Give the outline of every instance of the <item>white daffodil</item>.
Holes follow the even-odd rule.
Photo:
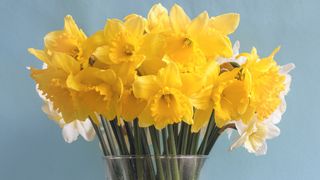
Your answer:
[[[266,154],[267,150],[267,146],[266,141],[268,139],[272,139],[280,135],[280,129],[271,121],[269,119],[264,121],[260,122],[256,116],[255,116],[249,124],[245,124],[241,121],[236,121],[235,124],[237,129],[240,136],[235,142],[231,145],[230,150],[232,150],[243,145],[250,153],[254,153],[257,155],[262,155]]]
[[[219,57],[217,60],[218,64],[222,64],[230,62],[235,62],[239,64],[240,65],[244,64],[246,61],[246,57],[240,56],[242,57],[236,57],[239,55],[240,43],[239,41],[236,41],[233,46],[233,53],[232,57],[228,58]]]
[[[48,118],[53,120],[57,122],[62,129],[62,135],[64,139],[67,143],[71,143],[77,140],[79,135],[80,135],[87,141],[91,141],[94,139],[95,135],[95,131],[91,123],[90,119],[85,119],[87,120],[83,121],[76,120],[66,124],[61,115],[58,111],[53,108],[53,103],[48,100],[38,88],[36,85],[36,89],[39,95],[42,99],[44,103],[42,107],[43,112],[47,114]]]

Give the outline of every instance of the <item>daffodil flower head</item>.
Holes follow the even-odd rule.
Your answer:
[[[261,120],[265,119],[269,116],[278,108],[282,101],[280,96],[281,92],[285,90],[285,84],[286,76],[280,73],[280,67],[274,59],[275,54],[279,51],[279,48],[275,49],[268,57],[260,59],[255,48],[253,48],[251,54],[243,54],[247,59],[246,63],[242,66],[246,71],[246,75],[250,76],[252,84],[251,88],[250,97],[250,104],[248,109],[250,115],[242,119],[246,122],[252,118],[254,112],[258,113],[257,114],[257,118]]]
[[[250,83],[250,78],[238,77],[242,75],[242,70],[239,68],[234,68],[233,70],[220,73],[220,69],[217,65],[211,69],[208,74],[209,76],[207,79],[206,86],[198,93],[192,97],[192,101],[194,105],[197,109],[195,113],[195,118],[193,126],[192,131],[196,132],[200,130],[208,121],[214,109],[214,116],[215,122],[220,129],[231,121],[237,119],[239,120],[242,114],[246,112],[247,107],[249,103]]]
[[[72,16],[68,15],[65,18],[64,28],[63,30],[55,31],[51,32],[46,35],[44,39],[45,43],[45,48],[50,52],[58,52],[65,53],[77,59],[81,56],[82,50],[81,45],[82,47],[82,44],[86,39],[87,38],[84,32],[80,29],[79,28],[73,19]]]
[[[147,101],[147,105],[143,111],[139,116],[139,125],[143,127],[154,125],[157,129],[161,129],[169,124],[177,123],[183,121],[189,124],[193,123],[192,117],[193,115],[193,108],[191,103],[188,97],[184,93],[182,88],[182,81],[180,76],[178,67],[173,63],[169,63],[166,67],[160,70],[157,76],[153,75],[141,76],[136,79],[133,85],[133,90],[134,94],[137,98],[141,98]]]
[[[62,116],[65,122],[70,122],[76,119],[85,120],[88,116],[84,114],[77,108],[78,104],[78,99],[74,97],[76,97],[78,93],[72,89],[68,88],[66,82],[70,74],[77,74],[81,69],[80,63],[70,56],[66,54],[57,52],[53,54],[52,58],[47,61],[50,63],[47,68],[43,69],[37,69],[31,68],[31,77],[35,80],[38,85],[38,87],[43,93],[46,98],[53,103],[53,108],[59,112]]]
[[[267,147],[266,140],[274,138],[280,135],[280,130],[272,121],[268,120],[266,120],[262,121],[258,119],[256,115],[255,115],[251,121],[247,124],[245,124],[241,121],[236,121],[235,124],[239,134],[239,136],[232,145],[231,144],[230,150],[232,150],[243,145],[250,153],[254,153],[257,155],[262,155],[266,154],[267,150]]]
[[[130,62],[134,62],[135,66],[139,66],[143,62],[144,57],[139,51],[142,43],[146,27],[146,23],[144,19],[140,16],[135,15],[128,16],[124,22],[116,19],[110,19],[107,23],[104,30],[104,34],[107,42],[107,47],[106,52],[109,58],[104,60],[106,63],[113,64],[117,64],[125,62],[125,63]]]
[[[80,102],[79,109],[88,116],[94,116],[95,113],[101,114],[109,120],[113,120],[118,114],[118,104],[123,92],[123,85],[121,79],[117,77],[113,70],[109,69],[105,70],[100,69],[91,67],[87,67],[89,68],[84,69],[75,75],[70,75],[67,80],[67,86],[74,91],[78,92],[78,96],[76,97]]]

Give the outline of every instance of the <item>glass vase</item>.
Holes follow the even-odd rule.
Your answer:
[[[141,156],[108,156],[104,157],[106,165],[106,180],[196,180],[200,179],[200,173],[205,161],[207,158],[207,156],[201,155],[189,155],[167,156],[157,156],[143,155]]]

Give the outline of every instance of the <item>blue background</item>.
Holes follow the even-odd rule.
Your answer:
[[[101,154],[96,141],[88,143],[81,140],[69,145],[63,141],[59,127],[41,112],[41,101],[36,93],[33,81],[29,78],[29,74],[25,67],[30,66],[40,67],[40,62],[26,52],[28,47],[42,48],[44,35],[48,32],[63,27],[63,17],[67,14],[71,14],[82,28],[89,34],[103,27],[106,19],[113,17],[121,18],[130,13],[137,13],[145,15],[152,5],[160,1],[142,0],[5,0],[1,0],[0,5],[0,134],[0,180],[73,180],[104,179],[104,165],[101,159]],[[260,180],[279,180],[288,179],[295,180],[306,179],[311,180],[320,179],[319,170],[320,166],[319,113],[319,93],[320,89],[319,78],[320,60],[318,54],[320,50],[319,42],[320,38],[320,21],[318,12],[320,5],[318,0],[265,0],[261,1],[251,0],[196,0],[174,1],[168,0],[161,3],[169,9],[175,2],[183,6],[189,15],[193,17],[205,9],[212,15],[229,12],[237,12],[241,14],[241,23],[236,33],[232,35],[232,39],[241,41],[241,50],[249,51],[253,45],[257,47],[261,55],[266,56],[278,45],[282,45],[282,49],[277,56],[278,62],[282,65],[293,61],[297,67],[293,72],[293,82],[289,96],[287,97],[288,109],[280,125],[282,132],[281,137],[268,142],[269,150],[266,156],[256,157],[243,149],[239,149],[233,152],[228,152],[227,148],[230,143],[225,135],[220,138],[205,167],[202,179],[207,180],[217,179]]]

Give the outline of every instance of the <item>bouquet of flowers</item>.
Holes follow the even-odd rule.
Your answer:
[[[274,59],[279,47],[266,57],[260,58],[255,47],[249,52],[239,53],[240,42],[236,41],[233,47],[228,36],[236,30],[240,18],[239,14],[232,13],[209,17],[208,12],[203,12],[194,19],[190,19],[179,5],[174,5],[169,12],[160,3],[151,8],[146,18],[136,14],[131,14],[122,19],[108,19],[104,28],[88,37],[76,24],[70,15],[66,16],[63,29],[51,32],[44,37],[44,50],[28,49],[31,53],[43,62],[43,68],[29,68],[40,96],[44,100],[43,110],[49,118],[55,120],[62,128],[63,136],[67,142],[73,142],[80,134],[84,139],[90,141],[97,135],[104,156],[113,162],[109,166],[111,179],[198,179],[197,173],[204,163],[198,159],[209,154],[218,138],[225,131],[230,134],[233,130],[237,130],[237,136],[233,138],[230,150],[242,146],[250,152],[258,155],[265,154],[267,150],[266,140],[279,136],[280,131],[277,126],[286,108],[284,96],[288,93],[291,80],[289,73],[295,66],[291,63],[280,67]],[[115,160],[127,157],[126,162],[116,163]]]

